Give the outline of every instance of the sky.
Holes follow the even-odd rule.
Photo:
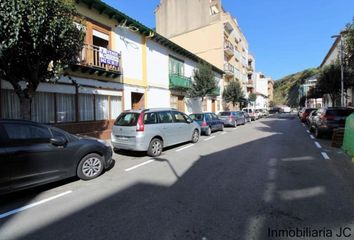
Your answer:
[[[249,51],[256,57],[256,70],[276,80],[287,75],[301,71],[307,68],[319,66],[335,40],[330,37],[337,34],[344,28],[347,23],[351,22],[354,16],[354,0],[222,0],[222,4],[225,10],[235,17],[240,25],[241,29],[249,43]],[[155,19],[154,10],[161,0],[104,0],[105,2],[151,28],[155,28]]]

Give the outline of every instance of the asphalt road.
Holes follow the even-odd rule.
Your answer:
[[[338,149],[331,148],[328,140],[320,140],[312,139],[310,134],[294,115],[277,115],[236,128],[226,128],[224,132],[218,132],[209,137],[202,137],[197,144],[184,144],[166,150],[161,157],[154,159],[143,155],[126,152],[115,155],[116,164],[112,169],[93,181],[83,181],[72,179],[40,188],[7,196],[0,199],[0,240],[21,239],[68,239],[72,240],[107,239],[159,240],[182,239],[216,240],[243,239],[298,239],[299,234],[306,239],[354,239],[354,169],[349,159]],[[342,228],[347,237],[335,237]],[[318,238],[314,237],[316,230]]]

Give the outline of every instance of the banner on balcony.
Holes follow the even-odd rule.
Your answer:
[[[119,65],[119,53],[114,51],[112,51],[102,47],[99,47],[99,61],[101,62],[99,63],[112,65],[118,67]]]

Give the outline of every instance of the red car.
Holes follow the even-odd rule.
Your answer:
[[[301,113],[300,118],[301,122],[306,122],[307,118],[312,111],[317,109],[315,108],[305,108],[303,112]]]

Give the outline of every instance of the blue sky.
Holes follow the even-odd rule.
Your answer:
[[[222,4],[226,11],[230,12],[237,20],[249,43],[249,49],[256,59],[256,70],[260,71],[276,80],[282,77],[302,70],[311,67],[318,67],[334,41],[330,35],[338,34],[343,27],[354,18],[354,0],[222,0]],[[154,11],[160,0],[103,0],[107,3],[118,9],[149,27],[155,27],[155,18]]]

